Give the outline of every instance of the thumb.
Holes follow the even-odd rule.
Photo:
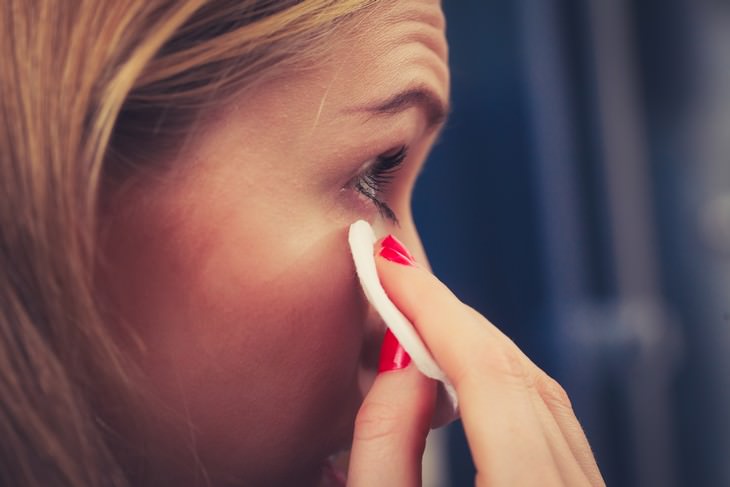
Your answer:
[[[356,418],[353,442],[349,466],[347,486],[352,487],[383,485],[395,485],[409,487],[421,487],[421,462],[436,397],[436,383],[422,375],[410,362],[410,358],[389,330],[386,334],[381,352],[379,373],[369,393],[365,398]]]

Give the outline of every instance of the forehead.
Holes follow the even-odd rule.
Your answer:
[[[445,60],[447,52],[444,36],[446,22],[439,0],[394,0],[386,2],[380,2],[364,12],[355,22],[350,31],[354,36],[359,37],[361,42],[369,43],[372,48],[376,44],[383,48],[391,48],[412,43],[420,43]]]
[[[278,147],[291,153],[315,155],[339,150],[366,136],[391,134],[395,128],[392,123],[381,126],[376,123],[363,124],[363,117],[352,113],[360,107],[372,105],[414,88],[423,89],[435,95],[445,107],[449,99],[448,49],[445,34],[445,20],[438,0],[390,0],[377,2],[327,39],[326,56],[312,64],[310,69],[290,71],[246,94],[240,99],[211,114],[206,130],[197,133],[197,137],[215,134],[216,142],[208,145],[218,152],[223,146],[234,152],[251,153],[252,141],[259,141],[271,151]],[[398,128],[405,130],[408,123],[414,123],[415,117],[407,117]]]
[[[399,0],[379,3],[355,20],[355,25],[343,33],[341,40],[335,48],[335,55],[329,74],[334,88],[338,78],[349,77],[351,85],[346,88],[350,101],[354,103],[363,102],[394,91],[419,85],[426,85],[447,101],[449,85],[448,50],[445,34],[445,20],[439,0]]]

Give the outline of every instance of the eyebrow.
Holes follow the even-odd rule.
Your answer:
[[[387,115],[395,115],[416,107],[422,109],[426,116],[427,126],[429,130],[442,126],[446,121],[450,112],[450,106],[430,89],[426,87],[415,87],[403,91],[383,101],[375,103],[371,105],[357,107],[352,111],[359,112],[363,112],[378,116]]]

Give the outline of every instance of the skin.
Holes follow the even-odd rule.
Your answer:
[[[605,486],[590,447],[563,388],[526,357],[509,338],[479,313],[461,302],[423,266],[393,263],[379,255],[376,264],[381,281],[390,298],[413,324],[455,387],[459,399],[462,421],[477,472],[475,482],[476,486]],[[348,479],[348,486],[393,485],[415,487],[420,485],[420,462],[433,402],[433,390],[417,370],[409,367],[380,374],[358,413]]]
[[[439,1],[397,1],[392,9],[377,8],[331,47],[334,55],[315,69],[280,78],[247,94],[225,109],[208,114],[175,158],[159,162],[166,169],[140,173],[110,195],[101,234],[104,263],[101,291],[109,305],[110,324],[123,336],[133,336],[126,351],[140,370],[140,384],[147,403],[138,410],[115,412],[110,421],[128,447],[120,454],[136,485],[305,485],[317,483],[324,458],[351,445],[355,417],[374,377],[384,325],[370,312],[355,277],[347,242],[348,225],[359,218],[370,220],[381,234],[395,233],[423,264],[426,260],[410,212],[410,196],[418,172],[438,133],[432,111],[418,104],[391,113],[371,114],[362,110],[413,86],[426,89],[441,106],[448,101],[449,81],[444,23]],[[373,204],[355,190],[351,182],[373,159],[408,145],[407,159],[381,196],[399,216],[400,227],[381,217]]]
[[[144,401],[129,409],[106,404],[108,423],[117,436],[119,454],[135,485],[313,485],[321,481],[322,463],[328,455],[352,446],[348,486],[420,486],[421,459],[427,432],[436,409],[436,387],[412,366],[374,375],[384,326],[369,310],[356,279],[346,240],[348,225],[359,217],[372,221],[380,234],[393,233],[409,247],[419,265],[407,266],[376,258],[380,278],[391,299],[412,322],[457,390],[464,426],[477,470],[477,486],[604,485],[601,475],[565,392],[484,317],[461,302],[430,273],[410,212],[410,195],[418,172],[439,130],[433,106],[447,104],[449,84],[443,18],[438,1],[400,0],[390,9],[379,8],[331,45],[333,55],[319,67],[270,82],[222,110],[209,114],[173,160],[160,161],[162,169],[142,173],[109,195],[101,233],[104,264],[99,281],[110,318],[138,369]],[[388,222],[352,184],[374,159],[408,145],[408,156],[388,187],[378,194],[398,215],[400,227]],[[431,93],[429,104],[392,105],[383,114],[363,110],[414,86]]]

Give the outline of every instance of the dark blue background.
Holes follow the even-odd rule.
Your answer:
[[[730,485],[728,414],[728,319],[723,296],[728,287],[728,252],[709,245],[702,229],[703,207],[728,193],[730,181],[722,151],[703,151],[710,146],[723,147],[722,131],[704,130],[730,118],[711,111],[714,100],[730,109],[730,85],[708,83],[714,74],[730,68],[730,38],[708,34],[730,29],[728,2],[680,0],[615,0],[628,34],[622,39],[606,37],[609,46],[624,46],[626,77],[633,87],[632,110],[616,113],[628,123],[637,124],[647,178],[643,189],[650,212],[645,225],[655,238],[648,242],[657,265],[649,279],[659,284],[649,300],[660,308],[658,348],[649,353],[632,333],[618,337],[625,303],[646,299],[621,290],[617,270],[620,258],[612,250],[612,239],[622,231],[622,222],[611,216],[610,201],[623,195],[607,187],[605,169],[610,160],[608,131],[602,123],[600,61],[595,20],[590,13],[599,0],[455,0],[443,2],[449,29],[453,114],[418,183],[414,200],[415,217],[435,272],[462,298],[496,323],[543,368],[565,385],[588,435],[608,485],[665,485]],[[474,472],[459,424],[450,428],[450,472],[453,485],[473,485]],[[572,181],[572,211],[564,212],[548,196],[568,194],[560,180]],[[657,385],[658,395],[644,395],[634,386],[637,373],[649,386]],[[596,338],[588,348],[570,334],[585,327]],[[643,423],[655,413],[668,419],[649,428]],[[553,120],[555,140],[568,149],[545,155],[553,141]],[[571,284],[570,273],[581,276],[580,285]],[[563,273],[563,259],[573,267]],[[719,91],[707,92],[707,86],[720,86]]]

